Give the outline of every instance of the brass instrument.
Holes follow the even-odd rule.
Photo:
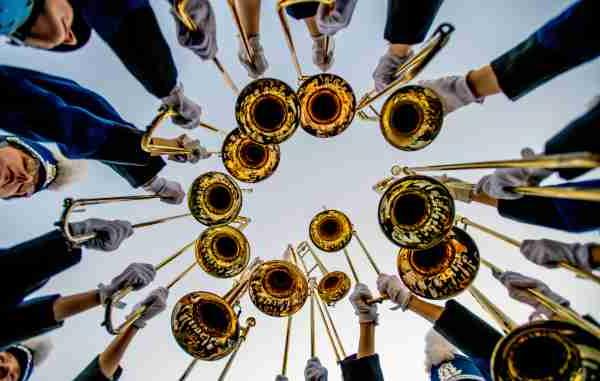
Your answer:
[[[357,108],[359,117],[367,121],[379,122],[381,131],[384,137],[392,146],[405,151],[414,151],[422,149],[429,145],[437,136],[442,128],[444,113],[443,102],[436,92],[426,87],[412,85],[398,88],[399,85],[405,85],[417,76],[447,43],[454,29],[451,24],[443,23],[437,29],[425,45],[419,52],[409,59],[398,69],[395,80],[380,92],[373,90],[367,93],[361,100]],[[395,89],[397,89],[385,102],[380,113],[371,104],[384,95],[391,93]],[[370,116],[363,110],[368,106],[375,116]]]
[[[316,253],[310,246],[308,242],[304,241],[298,245],[298,256],[305,270],[306,276],[309,278],[314,270],[319,269],[322,275],[322,277],[318,283],[317,290],[321,299],[328,305],[332,307],[336,303],[341,300],[349,293],[351,286],[351,280],[344,272],[338,271],[329,272],[322,261]],[[312,268],[308,269],[307,268],[303,258],[309,253],[317,263]]]
[[[262,144],[255,141],[244,135],[238,127],[228,134],[224,142],[221,150],[223,163],[228,172],[235,178],[240,181],[251,183],[255,183],[263,180],[272,175],[279,165],[281,153],[278,145],[274,144]]]
[[[297,93],[301,113],[300,118],[301,127],[311,135],[322,138],[332,137],[340,134],[347,129],[352,122],[356,111],[356,99],[352,88],[349,83],[342,78],[334,74],[324,73],[312,76],[304,76],[298,58],[288,22],[284,11],[287,6],[308,2],[304,0],[278,0],[277,10],[287,44],[290,51],[300,84]],[[335,2],[328,0],[319,0],[321,4],[331,5]],[[325,42],[329,43],[329,36]]]
[[[438,244],[445,238],[452,228],[455,212],[453,199],[447,188],[440,182],[432,178],[418,175],[411,175],[391,182],[387,182],[385,190],[380,200],[378,210],[379,223],[385,235],[395,244],[408,249],[421,250],[428,249]]]
[[[271,78],[262,78],[252,82],[245,87],[237,98],[235,109],[235,115],[237,123],[242,133],[258,143],[265,144],[278,144],[288,139],[296,131],[299,120],[299,105],[297,97],[292,88],[282,81]]]
[[[103,204],[127,202],[147,200],[161,198],[157,195],[141,195],[137,196],[126,196],[116,197],[94,198],[80,199],[66,198],[63,202],[63,210],[60,219],[56,224],[60,227],[66,239],[71,243],[75,245],[80,245],[96,237],[96,233],[85,234],[77,236],[72,233],[70,227],[70,218],[73,213],[77,213],[84,212],[86,206],[102,205]],[[135,228],[139,228],[151,226],[173,220],[191,216],[191,213],[187,213],[131,225]]]
[[[240,337],[237,345],[235,349],[231,355],[230,355],[226,364],[217,381],[224,381],[226,376],[234,361],[241,346],[245,341],[250,329],[256,326],[256,320],[254,317],[246,318],[246,327],[241,328]]]
[[[449,164],[415,167],[404,167],[396,165],[392,169],[392,174],[395,176],[401,173],[411,173],[429,171],[463,170],[470,169],[507,168],[543,168],[550,169],[573,168],[596,168],[600,167],[600,154],[585,152],[577,153],[550,155],[539,155],[532,158],[498,161],[477,162],[454,164]],[[574,187],[568,188],[542,187],[510,187],[509,191],[523,195],[543,197],[576,199],[580,200],[595,201],[600,201],[600,189],[586,189]]]
[[[211,292],[198,291],[189,293],[181,298],[174,307],[171,318],[171,325],[173,336],[180,347],[187,353],[195,358],[207,361],[213,361],[223,358],[235,350],[240,338],[240,325],[238,320],[239,312],[238,302],[248,290],[251,273],[262,262],[257,260],[247,268],[236,284],[223,298]]]

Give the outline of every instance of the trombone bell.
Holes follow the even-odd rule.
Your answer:
[[[241,190],[237,184],[227,175],[219,172],[207,172],[194,180],[188,193],[188,206],[191,213],[199,222],[207,226],[211,226],[230,223],[238,216],[242,206],[242,199]]]
[[[235,178],[240,181],[251,183],[258,182],[267,178],[272,175],[279,165],[281,153],[278,145],[274,144],[261,144],[243,135],[240,129],[234,129],[226,138],[222,147],[222,157],[224,165],[228,172]]]
[[[344,272],[338,271],[334,271],[326,274],[323,277],[318,283],[317,290],[321,298],[327,305],[331,306],[344,298],[350,290],[351,286],[351,280]]]
[[[196,242],[195,249],[195,254],[197,262],[202,269],[207,273],[218,278],[228,278],[233,277],[241,273],[248,265],[250,258],[250,246],[248,241],[242,232],[233,227],[225,225],[226,226],[213,227],[205,230]]]
[[[352,232],[353,228],[350,219],[342,212],[335,210],[326,210],[317,214],[311,221],[309,227],[309,235],[312,243],[320,249],[326,252],[333,252],[338,251],[347,246],[352,238]]]

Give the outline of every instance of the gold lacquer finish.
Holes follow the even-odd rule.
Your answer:
[[[262,78],[252,82],[243,89],[236,102],[235,111],[236,120],[243,134],[255,141],[264,144],[278,144],[289,138],[297,129],[300,113],[298,100],[292,88],[280,80],[268,78]]]
[[[179,300],[173,310],[171,319],[172,331],[176,341],[183,350],[195,358],[210,361],[221,359],[233,351],[237,345],[240,329],[236,312],[223,298],[213,293],[200,291],[187,294]]]
[[[600,379],[600,339],[587,331],[573,324],[561,321],[549,320],[533,322],[522,326],[512,331],[497,344],[492,357],[491,368],[494,381],[540,381],[553,380],[572,381],[595,380]]]
[[[344,272],[338,271],[334,271],[326,274],[322,277],[318,284],[317,291],[322,300],[328,305],[333,305],[344,298],[350,290],[351,286],[351,280]]]
[[[402,247],[418,250],[422,250],[430,248],[441,242],[452,228],[455,215],[454,202],[452,196],[444,185],[433,178],[416,175],[402,178],[392,183],[385,191],[380,201],[378,211],[379,223],[385,235],[393,242]]]
[[[242,134],[241,129],[234,129],[227,136],[223,144],[221,152],[224,165],[228,172],[235,178],[240,181],[251,183],[255,183],[265,179],[272,175],[277,168],[279,164],[281,156],[279,146],[275,144],[262,144],[257,142]]]
[[[398,274],[408,289],[416,295],[429,299],[445,299],[455,296],[469,287],[476,277],[479,267],[480,260],[478,248],[470,236],[461,229],[454,227],[451,233],[439,244],[429,249],[418,251],[405,248],[400,249],[397,259]]]
[[[241,190],[237,184],[226,174],[218,172],[207,172],[195,179],[190,188],[188,194],[188,206],[190,211],[196,220],[205,225],[210,226],[224,224],[231,222],[238,216],[242,206],[242,197]]]
[[[335,210],[326,210],[317,214],[311,221],[309,227],[309,236],[314,245],[326,252],[333,252],[338,251],[347,246],[352,238],[352,225],[350,219],[342,212]]]
[[[354,93],[349,83],[339,76],[325,73],[313,76],[303,81],[299,88],[297,93],[301,111],[300,120],[301,127],[307,132],[314,136],[324,138],[336,136],[346,130],[354,118],[356,105],[356,101]]]
[[[276,317],[284,317],[292,315],[302,308],[308,297],[308,282],[300,269],[290,262],[281,260],[273,260],[264,263],[257,268],[253,273],[250,280],[249,293],[251,299],[254,305],[265,314]]]
[[[385,139],[396,148],[406,151],[414,151],[419,150],[427,146],[434,140],[441,130],[443,122],[443,105],[438,95],[431,89],[419,86],[406,86],[398,90],[389,97],[382,107],[380,125],[381,131]]]
[[[229,278],[238,275],[247,267],[250,257],[250,246],[248,240],[241,231],[233,227],[225,225],[226,226],[212,227],[205,230],[196,242],[195,249],[195,254],[197,262],[204,271],[209,274],[218,278]]]

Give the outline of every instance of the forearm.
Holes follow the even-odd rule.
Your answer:
[[[95,290],[60,298],[55,301],[53,308],[55,320],[58,322],[62,321],[72,316],[96,307],[100,305],[100,297],[97,290]]]
[[[408,304],[407,309],[413,312],[429,321],[433,323],[439,319],[445,309],[435,304],[433,304],[425,301],[414,296],[412,296]]]
[[[472,201],[497,208],[498,204],[498,200],[484,193],[473,193],[472,196]]]
[[[590,247],[590,255],[589,260],[591,268],[594,269],[600,268],[600,245],[594,245]]]
[[[125,331],[116,337],[100,356],[99,359],[100,368],[102,372],[107,378],[112,379],[115,372],[119,369],[119,365],[124,354],[133,339],[138,332],[138,328],[130,325]]]
[[[259,33],[260,29],[260,12],[261,0],[236,0],[235,4],[240,15],[240,21],[247,35],[254,35]]]
[[[371,356],[375,354],[375,325],[372,321],[368,323],[360,323],[360,333],[358,349],[357,354],[358,359],[365,357]]]

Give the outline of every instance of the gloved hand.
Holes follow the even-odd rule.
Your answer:
[[[508,187],[531,186],[538,186],[543,180],[551,175],[553,172],[542,168],[508,168],[506,169],[496,169],[492,175],[482,177],[476,186],[476,192],[483,192],[494,198],[501,199],[518,199],[523,196],[504,189]],[[525,159],[534,157],[535,155],[531,149],[527,148],[522,150],[521,155]]]
[[[132,315],[139,307],[145,306],[146,308],[144,312],[141,315],[133,324],[136,328],[140,329],[145,327],[146,323],[151,319],[159,314],[166,309],[166,303],[169,293],[167,289],[163,287],[160,287],[151,292],[147,297],[135,306],[132,311]]]
[[[368,305],[366,301],[373,298],[372,294],[366,285],[361,283],[357,283],[352,294],[348,297],[355,311],[355,313],[359,318],[359,323],[365,323],[372,322],[377,325],[378,321],[377,304]]]
[[[320,360],[316,357],[315,357],[308,360],[304,371],[305,381],[327,381],[328,377],[328,372],[326,368],[321,365]]]
[[[431,80],[424,80],[416,82],[416,85],[432,89],[442,100],[444,111],[444,116],[460,108],[473,103],[483,103],[484,98],[477,98],[472,92],[467,83],[466,76],[449,76]]]
[[[288,378],[286,376],[278,375],[277,374],[276,379],[275,381],[288,381]]]
[[[245,50],[242,38],[238,36],[239,42],[238,59],[245,68],[252,79],[257,79],[268,69],[269,65],[265,56],[263,48],[260,43],[259,34],[248,36],[249,44],[253,53],[253,59],[251,63]]]
[[[188,0],[186,4],[185,11],[187,15],[195,25],[195,30],[191,30],[182,22],[175,9],[171,10],[175,21],[177,38],[181,45],[191,50],[203,60],[213,59],[217,53],[216,23],[214,13],[209,0]]]
[[[391,276],[383,273],[378,276],[377,283],[377,287],[381,295],[387,295],[393,303],[394,302],[397,306],[395,309],[401,308],[404,312],[406,310],[412,294],[401,281],[397,276]]]
[[[208,152],[205,147],[200,145],[200,141],[196,139],[192,139],[184,134],[179,136],[176,140],[179,146],[183,148],[192,150],[193,151],[189,154],[168,155],[168,159],[170,160],[182,163],[189,162],[193,164],[197,163],[200,159],[207,159],[211,157],[211,153]]]
[[[178,84],[171,92],[169,96],[161,99],[163,105],[170,107],[179,114],[172,117],[172,122],[183,128],[188,129],[197,128],[200,124],[200,119],[202,111],[201,107],[185,96],[183,90],[183,84]]]
[[[329,37],[329,42],[327,47],[325,46],[327,37],[326,35],[322,35],[318,37],[313,37],[313,63],[323,71],[326,71],[330,69],[334,62],[334,53],[335,43],[333,37]]]
[[[167,180],[161,177],[157,176],[148,183],[143,186],[144,190],[148,192],[153,193],[160,196],[160,200],[166,203],[171,204],[181,204],[183,201],[185,196],[185,192],[179,183]]]
[[[140,263],[132,263],[120,274],[111,280],[109,285],[99,284],[98,287],[101,303],[105,304],[106,300],[114,295],[118,291],[132,286],[134,290],[138,290],[146,286],[154,280],[156,273],[154,266],[150,264]]]
[[[382,90],[396,78],[396,73],[399,67],[405,63],[408,59],[412,57],[413,53],[412,51],[407,55],[402,57],[388,52],[381,57],[378,64],[373,73],[373,77],[375,85],[375,90],[380,91]]]
[[[559,262],[566,262],[578,268],[588,270],[592,270],[590,263],[590,256],[591,244],[568,244],[547,239],[539,240],[524,240],[521,245],[520,249],[522,254],[529,260],[539,265],[550,268],[556,268]]]
[[[434,176],[434,178],[443,183],[451,194],[454,200],[456,200],[467,203],[471,203],[474,190],[473,184],[468,183],[456,178],[446,176],[445,174],[441,176]]]
[[[536,310],[530,316],[530,320],[534,319],[539,315],[543,315],[547,317],[552,317],[553,313],[545,307],[533,296],[527,291],[528,288],[532,289],[536,289],[544,295],[555,302],[564,306],[568,307],[570,303],[566,299],[552,291],[546,284],[536,279],[527,277],[521,274],[514,272],[507,271],[499,274],[494,272],[494,277],[500,281],[507,289],[511,298],[529,305],[533,307]]]
[[[132,225],[128,221],[116,220],[111,221],[93,218],[82,221],[69,224],[72,235],[81,235],[85,234],[96,233],[96,237],[82,244],[86,248],[110,252],[118,249],[121,244],[124,240],[132,235],[134,231]]]
[[[336,0],[335,2],[334,9],[330,9],[330,7],[322,3],[319,6],[316,16],[316,22],[319,30],[322,34],[332,36],[339,31],[347,27],[350,23],[356,6],[357,0]]]

